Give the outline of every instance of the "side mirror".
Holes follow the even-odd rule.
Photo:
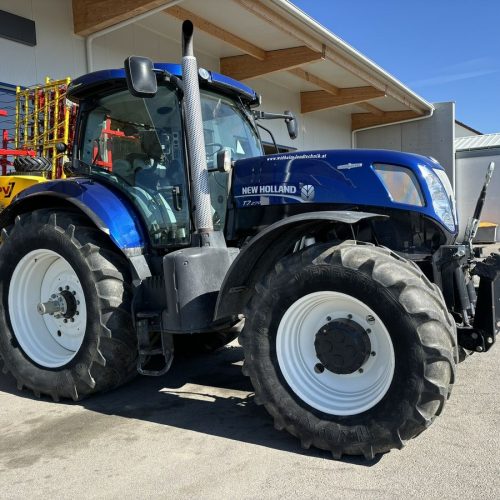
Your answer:
[[[214,172],[229,173],[232,168],[232,152],[231,148],[226,147],[218,151],[215,155],[215,168],[210,168],[208,172]]]
[[[283,113],[289,117],[285,119],[285,121],[290,139],[294,140],[297,138],[298,134],[298,123],[296,118],[292,112],[287,110]]]
[[[154,97],[157,92],[157,81],[153,66],[153,62],[149,59],[145,57],[135,56],[129,56],[124,63],[125,68],[127,85],[130,92],[134,97],[149,98]]]

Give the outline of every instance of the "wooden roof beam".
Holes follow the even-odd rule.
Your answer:
[[[243,80],[250,79],[276,72],[292,69],[311,62],[323,59],[323,54],[304,46],[268,51],[266,51],[265,59],[260,61],[253,57],[248,55],[235,56],[222,58],[220,60],[220,72],[237,80]]]
[[[385,93],[370,86],[366,87],[341,88],[335,96],[323,90],[317,91],[301,92],[301,113],[306,113],[340,106],[362,102],[379,97],[383,97]]]
[[[266,51],[247,41],[233,34],[195,14],[181,7],[174,6],[165,10],[165,13],[174,17],[180,20],[191,20],[194,26],[198,29],[218,39],[227,43],[253,57],[261,61],[266,60]]]
[[[333,95],[337,95],[339,91],[339,88],[332,84],[308,72],[301,68],[295,68],[288,71],[301,79],[315,85],[325,91]]]
[[[368,127],[389,124],[401,121],[409,120],[414,118],[421,117],[421,114],[410,110],[406,110],[402,111],[389,111],[385,112],[381,115],[375,115],[372,113],[354,113],[351,115],[352,131]]]
[[[267,52],[265,50],[214,24],[188,10],[178,6],[174,6],[165,10],[165,13],[182,21],[187,19],[191,20],[196,28],[232,46],[261,61],[265,61]],[[337,95],[340,89],[334,85],[310,73],[299,67],[287,70],[293,75],[318,87],[323,90],[333,95]],[[366,110],[376,114],[383,114],[383,111],[372,105],[367,103],[360,103]]]
[[[374,114],[378,116],[382,116],[385,112],[372,104],[367,102],[362,102],[356,104],[360,107],[361,107],[370,113]]]
[[[340,49],[329,46],[326,47],[322,42],[305,30],[289,22],[287,18],[277,12],[260,0],[234,0],[248,11],[296,39],[313,50],[319,50],[322,44],[325,59],[338,65],[363,80],[371,86],[385,91],[386,95],[393,98],[408,108],[414,111],[420,115],[424,115],[428,111],[423,104],[413,102],[409,99],[407,94],[402,90],[381,80],[379,76],[364,68],[360,62],[353,60],[342,53]]]
[[[121,0],[117,2],[116,0],[72,0],[74,31],[76,35],[87,36],[123,21],[127,20],[154,9],[168,4],[168,0]]]
[[[301,68],[296,68],[288,71],[290,73],[298,77],[315,85],[329,93],[333,95],[338,95],[342,89],[308,72]],[[363,108],[367,111],[374,114],[378,115],[382,115],[384,112],[380,109],[374,105],[367,102],[359,102],[358,105]]]

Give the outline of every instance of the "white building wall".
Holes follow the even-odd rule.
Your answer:
[[[454,148],[455,118],[455,103],[434,103],[435,109],[432,117],[410,122],[379,127],[356,133],[356,140],[355,147],[364,148],[390,149],[415,153],[436,158],[445,169],[452,183],[455,183],[455,152]]]
[[[46,76],[56,79],[76,76],[85,72],[85,61],[84,42],[82,38],[75,36],[73,32],[72,7],[71,1],[67,0],[0,0],[0,9],[34,20],[36,24],[37,45],[32,47],[0,38],[0,81],[8,84],[28,86],[45,81]]]
[[[92,51],[94,70],[123,67],[124,59],[131,55],[141,55],[146,56],[156,61],[171,62],[176,63],[181,61],[181,46],[180,41],[170,39],[155,33],[140,24],[132,24],[95,39],[92,45]],[[195,50],[199,65],[212,70],[219,71],[219,59]]]
[[[247,82],[252,88],[262,95],[262,109],[266,111],[280,113],[286,110],[290,110],[297,116],[299,123],[299,134],[297,139],[293,141],[289,138],[286,126],[282,120],[266,120],[262,121],[263,126],[270,129],[273,133],[278,144],[292,147],[299,150],[347,148],[351,148],[351,121],[350,114],[344,113],[340,110],[330,110],[300,115],[300,96],[298,92],[292,91],[263,79],[256,79]],[[262,139],[266,142],[270,141],[269,134],[261,130]]]
[[[482,221],[492,222],[500,225],[500,174],[500,148],[491,148],[493,149],[466,151],[460,151],[456,153],[456,194],[458,213],[461,231],[463,233],[468,220],[472,215],[480,193],[484,183],[488,166],[491,161],[494,161],[497,167],[487,191],[487,195],[481,218]],[[497,240],[500,240],[500,231],[497,231]]]
[[[75,78],[86,73],[85,39],[73,34],[72,4],[71,0],[0,0],[0,9],[34,20],[36,24],[37,46],[31,47],[0,38],[0,82],[16,85],[29,86],[44,82],[46,76],[56,79],[68,77]],[[262,109],[272,112],[281,112],[287,109],[293,111],[299,119],[299,137],[294,141],[289,139],[284,121],[279,120],[262,122],[274,132],[277,143],[301,150],[316,149],[351,148],[350,115],[340,109],[317,112],[300,116],[300,97],[298,93],[261,78],[245,82],[264,96]],[[178,62],[181,56],[181,42],[152,31],[139,23],[135,23],[117,30],[107,35],[94,39],[92,46],[93,70],[122,67],[124,59],[131,54],[147,56],[157,61]],[[219,72],[219,59],[198,51],[199,65]],[[271,140],[263,131],[262,136],[265,142]]]

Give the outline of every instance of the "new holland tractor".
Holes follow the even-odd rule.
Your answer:
[[[215,350],[238,337],[244,352],[243,373],[252,379],[256,403],[264,405],[278,429],[286,429],[304,445],[329,450],[338,458],[345,454],[372,457],[401,446],[425,430],[443,410],[455,381],[456,364],[471,352],[486,352],[494,345],[500,324],[500,255],[475,259],[471,243],[480,214],[485,188],[465,239],[456,239],[459,231],[453,193],[443,168],[430,157],[383,150],[326,150],[264,156],[258,128],[261,120],[281,118],[294,138],[298,126],[292,113],[277,115],[255,110],[261,99],[252,89],[230,78],[197,67],[192,44],[193,26],[188,20],[183,25],[183,65],[155,64],[143,57],[128,57],[124,69],[100,71],[73,80],[67,96],[80,107],[66,180],[47,181],[22,191],[0,215],[0,352],[4,373],[11,372],[21,388],[54,398],[78,400],[122,385],[136,374],[161,375],[169,370],[176,349]]]

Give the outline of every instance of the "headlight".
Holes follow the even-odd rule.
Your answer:
[[[424,206],[424,199],[419,185],[415,175],[410,169],[394,165],[377,163],[372,166],[382,183],[386,189],[390,199],[395,202],[409,205],[420,206]]]
[[[459,226],[459,222],[458,218],[456,201],[452,186],[450,181],[445,171],[440,169],[434,168],[433,171],[439,178],[445,189],[447,193],[449,199],[453,214],[456,227]]]
[[[445,226],[451,231],[455,231],[456,227],[451,204],[447,193],[442,183],[436,174],[426,167],[421,165],[419,165],[420,170],[428,187],[431,197],[434,210]]]

